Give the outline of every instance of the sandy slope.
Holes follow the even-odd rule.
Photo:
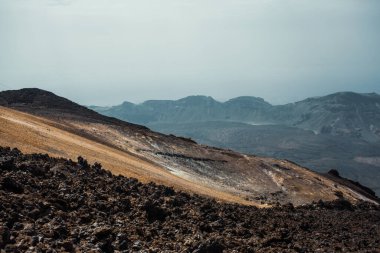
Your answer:
[[[14,110],[8,108],[0,107],[0,146],[18,147],[21,151],[28,153],[47,153],[52,156],[69,158],[75,160],[79,155],[83,156],[92,163],[99,162],[106,168],[115,174],[120,174],[131,177],[135,177],[144,182],[155,181],[153,182],[161,183],[185,190],[189,190],[201,194],[216,197],[222,200],[248,204],[248,202],[241,198],[227,193],[217,192],[213,189],[200,185],[195,185],[184,179],[178,177],[168,172],[168,171],[153,163],[137,157],[130,153],[113,148],[74,134],[64,130],[60,129],[60,125],[52,121]]]

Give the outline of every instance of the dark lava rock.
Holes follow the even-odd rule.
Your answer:
[[[100,164],[91,165],[82,157],[78,157],[78,162],[62,159],[57,159],[41,154],[24,155],[16,149],[0,148],[0,252],[196,252],[200,253],[241,252],[380,252],[380,207],[365,201],[354,205],[342,198],[332,202],[319,202],[297,207],[289,204],[265,209],[234,204],[220,203],[214,200],[196,195],[176,191],[171,188],[152,183],[143,184],[134,179],[121,176],[115,176],[104,170]]]
[[[0,226],[0,248],[4,248],[5,245],[9,242],[10,238],[10,232],[8,227],[4,226]]]
[[[156,203],[153,203],[149,201],[144,204],[144,209],[146,212],[147,218],[149,222],[153,222],[157,220],[162,221],[164,221],[167,215],[166,211],[162,208]]]
[[[1,157],[0,160],[0,169],[3,170],[12,170],[14,166],[14,158],[12,157],[8,157],[4,156],[6,157]]]
[[[8,177],[4,177],[2,180],[1,185],[1,189],[6,190],[4,191],[12,192],[18,194],[24,193],[23,192],[23,187],[17,182],[13,179]]]
[[[112,231],[113,230],[109,227],[99,227],[95,229],[94,233],[95,237],[99,240],[102,240],[106,238],[111,235]]]
[[[221,243],[217,240],[209,240],[203,243],[194,251],[192,252],[201,253],[221,253],[224,251],[224,247],[222,243]]]

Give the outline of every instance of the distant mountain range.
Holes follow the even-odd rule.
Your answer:
[[[350,92],[341,92],[322,97],[310,98],[299,102],[276,106],[272,105],[261,98],[253,97],[239,97],[223,102],[218,102],[211,97],[201,96],[191,96],[174,101],[168,100],[150,100],[140,104],[125,102],[121,105],[110,107],[101,107],[91,106],[90,108],[105,115],[116,117],[136,124],[177,123],[215,121],[238,122],[256,125],[285,125],[313,131],[317,134],[326,134],[352,136],[359,137],[368,141],[380,141],[380,95],[375,93],[361,94]]]
[[[362,94],[350,92],[339,92],[327,96],[310,98],[294,103],[283,105],[272,105],[261,98],[255,97],[239,97],[223,102],[216,101],[212,97],[202,96],[191,96],[174,101],[168,100],[150,100],[140,104],[135,104],[128,102],[112,107],[103,107],[91,106],[90,108],[102,114],[138,124],[142,124],[160,132],[174,134],[192,138],[201,143],[225,148],[229,148],[246,153],[289,159],[318,171],[323,172],[333,168],[339,170],[345,176],[362,182],[374,189],[380,195],[380,95],[374,93]]]

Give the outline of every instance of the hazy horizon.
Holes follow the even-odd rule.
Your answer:
[[[227,101],[233,99],[240,97],[254,97],[261,98],[265,101],[273,105],[281,105],[298,102],[310,98],[316,98],[331,95],[337,93],[349,93],[351,92],[359,94],[371,94],[375,93],[375,94],[380,96],[380,93],[376,92],[366,92],[344,91],[336,91],[338,92],[329,93],[321,95],[315,96],[310,96],[302,98],[298,100],[290,101],[283,103],[273,103],[265,98],[257,96],[251,95],[246,95],[236,96],[224,99],[219,99],[207,94],[190,94],[182,97],[165,99],[165,98],[160,99],[154,98],[149,98],[142,101],[134,102],[128,98],[119,102],[111,104],[106,104],[102,105],[98,104],[84,104],[79,100],[71,100],[73,101],[81,105],[86,106],[94,106],[107,107],[116,106],[121,104],[125,102],[129,102],[138,105],[148,101],[174,101],[186,98],[195,96],[210,97],[216,101],[222,103]],[[8,90],[14,90],[14,89],[0,83],[0,87],[0,92]],[[69,99],[71,98],[67,97],[59,93],[46,89],[41,89],[43,90],[55,93],[56,95]],[[36,88],[40,89],[42,88],[36,87],[22,87],[15,90],[27,88]]]
[[[256,97],[264,99],[267,102],[273,105],[283,105],[285,104],[298,102],[309,98],[316,98],[325,96],[337,93],[354,92],[352,91],[336,91],[338,92],[329,93],[322,95],[305,97],[298,100],[290,101],[283,103],[273,103],[265,98],[263,97],[256,96],[252,95],[245,95],[227,98],[225,99],[218,99],[210,95],[200,94],[192,94],[182,97],[175,98],[169,99],[157,99],[153,98],[142,101],[136,102],[131,102],[133,101],[127,99],[117,104],[102,105],[105,107],[112,106],[116,106],[121,104],[124,102],[130,102],[138,105],[143,103],[147,101],[174,101],[189,97],[195,96],[199,96],[210,97],[218,102],[222,102],[220,103],[226,102],[229,100],[234,99],[240,97]],[[363,94],[367,94],[374,93],[378,95],[380,95],[379,93],[375,92],[355,92],[353,93]],[[100,106],[96,104],[89,104],[91,105],[86,104],[86,106]]]
[[[159,2],[151,0],[3,0],[0,4],[0,90],[36,87],[50,91],[84,105],[115,105],[127,101],[138,103],[153,99],[177,99],[196,94],[211,96],[220,102],[239,96],[253,96],[260,97],[273,104],[283,104],[342,91],[350,91],[362,93],[380,92],[380,31],[378,27],[380,20],[380,1],[370,0],[330,0],[312,1],[290,0],[277,1],[271,0],[163,0]]]

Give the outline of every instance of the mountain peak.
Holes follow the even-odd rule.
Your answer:
[[[240,104],[248,106],[250,105],[253,106],[271,106],[271,104],[265,101],[263,98],[251,96],[238,96],[240,97],[233,98],[225,102],[227,104]]]
[[[347,92],[339,92],[335,93],[325,96],[319,97],[309,98],[305,100],[304,101],[312,102],[313,101],[323,102],[336,103],[348,104],[363,103],[370,103],[374,101],[372,100],[380,100],[380,95],[376,93],[360,93],[345,91]],[[297,103],[302,103],[303,101],[301,101]]]
[[[135,105],[134,103],[128,101],[124,101],[121,105],[123,107],[127,107],[128,108]]]
[[[67,99],[58,96],[51,92],[47,91],[37,88],[24,88],[19,90],[9,90],[0,92],[1,103],[4,105],[13,106],[24,106],[41,107],[45,107],[64,108],[68,106],[72,107],[75,103],[72,102]]]
[[[33,113],[39,115],[43,115],[62,116],[63,112],[72,115],[80,116],[79,115],[95,118],[104,117],[97,113],[85,107],[71,101],[63,97],[61,97],[51,92],[37,88],[25,88],[17,90],[9,90],[0,92],[0,106],[8,107],[27,112]]]
[[[179,102],[188,104],[207,103],[218,103],[215,99],[210,96],[198,95],[192,95],[194,96],[190,96],[177,100],[177,102]]]

